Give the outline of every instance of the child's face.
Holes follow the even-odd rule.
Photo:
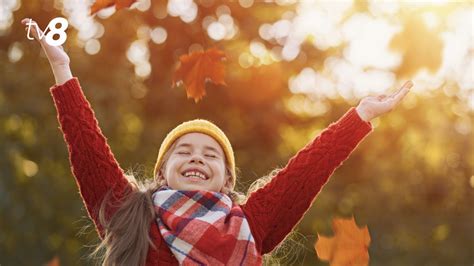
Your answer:
[[[169,187],[179,190],[203,190],[220,192],[225,185],[229,185],[230,179],[226,173],[225,156],[223,150],[216,140],[206,134],[200,133],[188,133],[177,139],[174,149],[170,151],[170,155],[164,166],[164,170],[163,175],[166,180]]]

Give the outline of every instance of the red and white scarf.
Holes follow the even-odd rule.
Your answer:
[[[168,187],[163,187],[154,193],[152,197],[157,217],[157,221],[161,235],[181,265],[262,265],[261,255],[257,252],[254,239],[251,233],[249,225],[240,206],[233,204],[231,199],[226,194],[210,191],[190,191],[174,190]]]

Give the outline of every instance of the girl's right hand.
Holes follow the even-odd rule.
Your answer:
[[[69,57],[64,50],[62,46],[51,46],[47,43],[45,38],[39,39],[39,34],[43,35],[43,31],[35,26],[31,25],[30,30],[30,34],[41,44],[42,48],[46,55],[52,67],[59,66],[68,66],[70,62],[70,58]],[[20,22],[25,25],[25,31],[28,31],[28,27],[27,23],[31,20],[28,18],[25,18]],[[31,23],[37,24],[33,19]],[[37,31],[38,28],[39,33]]]

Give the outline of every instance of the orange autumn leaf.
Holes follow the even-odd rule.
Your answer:
[[[45,266],[60,266],[60,263],[59,258],[60,257],[56,256],[53,258],[48,262],[47,262]]]
[[[205,82],[209,80],[216,84],[227,85],[224,80],[225,68],[223,62],[226,58],[224,52],[216,48],[210,48],[209,50],[194,52],[190,54],[179,56],[180,64],[173,76],[173,87],[177,86],[177,81],[182,81],[186,87],[187,98],[194,98],[195,102],[198,102],[206,94],[205,87]]]
[[[321,260],[328,261],[331,266],[346,266],[351,265],[364,266],[368,265],[369,259],[368,248],[371,240],[367,226],[360,229],[355,222],[354,217],[350,219],[344,219],[334,218],[332,224],[333,230],[335,235],[332,237],[325,237],[318,235],[318,239],[315,244],[316,253]]]
[[[118,10],[130,7],[133,3],[137,1],[138,0],[96,0],[96,1],[91,7],[91,16],[102,9],[115,5],[117,11]]]

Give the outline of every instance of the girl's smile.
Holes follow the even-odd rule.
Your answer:
[[[208,180],[209,178],[207,174],[204,171],[197,168],[186,169],[182,174],[183,176],[184,177],[188,179]]]

